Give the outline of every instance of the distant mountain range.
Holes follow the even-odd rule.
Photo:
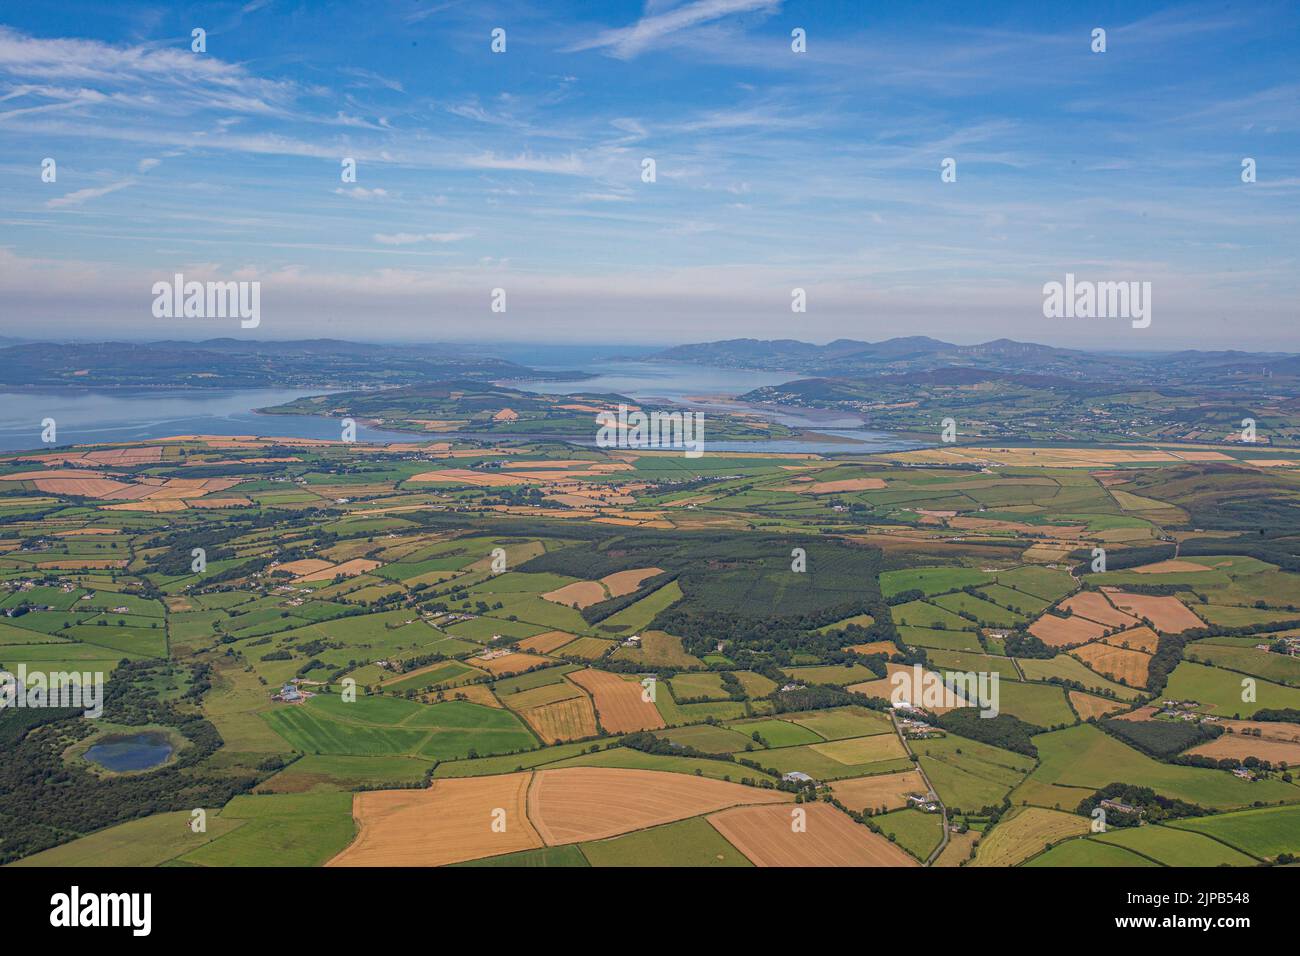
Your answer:
[[[841,338],[821,346],[794,340],[737,339],[679,346],[653,354],[656,360],[725,367],[786,370],[802,375],[833,376],[891,375],[952,368],[982,369],[1017,374],[1032,374],[1073,380],[1112,381],[1123,377],[1155,382],[1175,369],[1180,378],[1202,371],[1218,376],[1300,376],[1300,355],[1285,353],[1255,353],[1232,351],[1186,351],[1159,353],[1107,353],[1068,349],[1001,339],[965,347],[923,336],[894,338],[874,343]]]
[[[579,380],[590,376],[577,372],[543,372],[508,360],[482,356],[463,346],[380,345],[327,339],[284,341],[220,338],[194,342],[183,341],[79,343],[41,343],[0,346],[0,388],[72,387],[85,388],[241,388],[266,387],[338,388],[383,387],[452,379],[493,380],[498,379]]]

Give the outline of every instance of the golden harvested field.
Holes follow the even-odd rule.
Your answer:
[[[592,695],[601,724],[606,731],[617,733],[664,728],[665,722],[654,704],[642,700],[642,685],[637,681],[628,681],[612,673],[591,669],[568,673],[568,678]]]
[[[901,452],[879,457],[912,463],[930,462],[939,463],[993,463],[1016,467],[1104,468],[1111,465],[1127,463],[1164,463],[1180,461],[1179,456],[1166,451],[1150,449],[1047,448],[960,447],[956,448],[938,448]]]
[[[1176,597],[1140,595],[1117,591],[1110,593],[1109,597],[1116,606],[1151,621],[1157,631],[1174,634],[1188,629],[1204,627],[1204,623]]]
[[[1087,818],[1073,814],[1037,807],[1025,807],[998,824],[982,838],[976,857],[968,866],[993,867],[1007,867],[1014,866],[1065,838],[1090,832],[1090,822]]]
[[[617,597],[631,593],[639,587],[642,581],[664,572],[661,568],[650,568],[632,569],[610,574],[600,579],[601,583],[606,587],[611,597]]]
[[[81,496],[102,499],[112,499],[129,495],[133,486],[107,478],[80,477],[78,478],[38,478],[32,481],[38,490],[51,494]]]
[[[1125,627],[1134,627],[1140,623],[1137,619],[1115,608],[1103,593],[1093,591],[1084,591],[1070,597],[1061,603],[1061,607],[1071,610],[1074,614],[1110,627],[1120,626]]]
[[[843,866],[898,867],[919,865],[909,854],[883,837],[856,823],[844,813],[824,803],[809,803],[799,807],[781,806],[740,807],[711,815],[708,820],[722,835],[758,867],[820,867]],[[793,809],[805,811],[806,829],[802,832],[793,832]]]
[[[863,764],[906,756],[903,745],[896,734],[888,733],[808,745],[811,749],[824,756],[846,765]]]
[[[600,582],[592,581],[578,581],[540,595],[547,600],[570,607],[575,605],[581,609],[608,599],[604,587]]]
[[[582,695],[522,710],[520,714],[548,745],[559,741],[570,741],[594,736],[598,733],[594,711],[590,699]]]
[[[1276,764],[1284,762],[1291,766],[1300,763],[1300,742],[1287,742],[1237,733],[1226,733],[1216,739],[1191,749],[1187,753],[1194,755],[1212,757],[1217,759],[1226,758],[1244,759],[1253,756]]]
[[[568,459],[564,460],[518,461],[508,461],[500,463],[503,469],[514,470],[524,469],[533,470],[582,468],[591,467],[594,463],[587,460]]]
[[[1069,699],[1076,712],[1083,721],[1093,717],[1101,717],[1118,710],[1123,709],[1126,705],[1121,701],[1114,701],[1098,696],[1077,691],[1072,690],[1068,692]]]
[[[99,473],[76,469],[42,469],[23,472],[19,472],[0,476],[0,482],[37,480],[38,479],[58,479],[81,480],[89,478],[94,479],[103,479],[109,475],[120,475],[120,472],[109,472]],[[124,483],[114,482],[124,486]]]
[[[463,698],[472,702],[500,709],[503,705],[490,688],[483,684],[467,684],[462,686],[451,689],[446,692],[446,696],[451,699]]]
[[[1117,681],[1121,680],[1131,687],[1145,687],[1148,679],[1148,670],[1151,656],[1139,651],[1120,648],[1102,642],[1098,642],[1073,649],[1070,653],[1084,662],[1089,668],[1102,675]]]
[[[1144,625],[1118,633],[1102,639],[1103,642],[1117,647],[1122,647],[1126,645],[1130,649],[1143,651],[1147,653],[1154,654],[1158,647],[1159,637],[1154,631]]]
[[[1152,719],[1159,708],[1153,705],[1145,705],[1130,712],[1123,714],[1116,718],[1122,720],[1142,721]]]
[[[467,658],[466,663],[486,671],[497,677],[518,673],[543,664],[552,659],[536,654],[508,653],[503,655],[487,659],[480,657]]]
[[[931,865],[935,867],[960,867],[962,863],[970,858],[970,849],[980,837],[980,833],[975,830],[969,830],[965,833],[949,833],[949,841],[944,849]]]
[[[1300,743],[1300,725],[1286,722],[1272,722],[1229,719],[1221,719],[1218,724],[1239,734],[1246,730],[1258,731],[1261,739]]]
[[[892,701],[896,691],[905,698],[908,685],[904,684],[901,688],[896,688],[893,682],[893,675],[900,672],[912,674],[912,666],[894,663],[886,663],[887,677],[875,680],[862,682],[848,686],[844,689],[852,693],[859,693]],[[940,706],[933,706],[926,708],[934,713],[942,715],[961,706],[966,706],[965,702],[959,694],[954,694],[952,700],[958,707]]]
[[[542,654],[547,654],[574,640],[576,636],[565,631],[554,630],[519,640],[518,645],[522,650],[533,651]]]
[[[441,469],[417,474],[407,480],[411,482],[444,482],[489,487],[495,487],[535,483],[530,479],[518,474],[504,474],[497,472],[487,472],[468,469]]]
[[[102,506],[103,510],[148,512],[155,513],[168,512],[185,510],[188,506],[185,502],[178,500],[146,500],[125,501],[115,504]]]
[[[433,780],[431,788],[359,792],[353,799],[353,815],[360,828],[356,840],[326,865],[335,866],[436,866],[538,847],[543,843],[527,816],[527,792],[531,772],[460,779]],[[493,832],[494,810],[504,810],[505,832]]]
[[[891,656],[899,651],[892,641],[883,640],[849,646],[845,649],[865,656],[883,653]]]
[[[851,810],[861,812],[869,808],[877,811],[882,808],[889,810],[905,807],[907,803],[906,796],[910,793],[926,794],[929,789],[918,771],[912,770],[898,773],[882,774],[836,781],[831,786],[834,797]]]
[[[949,527],[964,530],[997,531],[1009,531],[1021,534],[1047,535],[1054,537],[1069,537],[1077,535],[1085,529],[1080,525],[1059,526],[1055,525],[1035,525],[1019,522],[963,516],[948,519],[947,523]]]
[[[284,572],[295,576],[299,576],[328,569],[334,566],[332,562],[322,559],[306,558],[279,564],[269,570],[273,572]]]
[[[1136,573],[1150,574],[1209,572],[1210,568],[1204,565],[1184,560],[1171,559],[1133,568],[1131,570]]]
[[[790,794],[707,778],[668,772],[597,767],[570,767],[536,772],[528,796],[528,813],[542,838],[549,846],[600,839],[738,805],[784,803],[793,799]]]
[[[1028,626],[1029,632],[1051,647],[1063,647],[1086,643],[1102,636],[1105,630],[1104,626],[1077,616],[1062,618],[1049,614],[1045,614]]]
[[[511,709],[521,711],[577,697],[584,696],[582,690],[565,679],[559,682],[526,689],[504,697],[504,704]]]
[[[778,490],[791,491],[802,494],[826,494],[883,489],[887,486],[883,479],[866,477],[866,478],[847,479],[812,482],[806,484],[786,486]]]
[[[337,576],[350,577],[366,573],[381,566],[381,562],[362,558],[356,558],[331,567],[310,572],[299,577],[298,581],[307,582],[321,580],[331,580]]]

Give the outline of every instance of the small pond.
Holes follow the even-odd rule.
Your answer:
[[[174,746],[166,734],[155,732],[148,732],[130,735],[116,735],[106,736],[87,750],[85,754],[86,759],[110,771],[119,772],[146,770],[161,765],[173,754]]]

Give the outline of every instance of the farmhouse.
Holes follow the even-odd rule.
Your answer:
[[[1100,801],[1099,805],[1105,809],[1127,814],[1137,814],[1141,815],[1144,811],[1119,801],[1108,799],[1104,799]]]
[[[939,808],[936,795],[932,792],[927,794],[911,793],[905,795],[909,805],[928,813],[938,812]]]

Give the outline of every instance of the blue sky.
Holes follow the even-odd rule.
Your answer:
[[[194,5],[123,2],[5,5],[0,23],[0,334],[107,339],[235,335],[410,340],[523,340],[673,343],[743,336],[825,340],[927,334],[965,343],[1005,337],[1094,348],[1300,348],[1300,76],[1300,15],[1295,4],[810,3],[775,0],[334,3],[279,0]],[[254,331],[222,319],[154,319],[150,287],[178,271],[191,278],[261,281],[262,324]],[[1151,281],[1154,321],[1141,331],[1122,320],[1044,319],[1042,285],[1069,272],[1085,279]],[[340,182],[341,158],[357,159],[357,183]],[[792,288],[807,290],[808,313],[790,313]],[[491,289],[507,290],[507,313],[489,311]],[[1241,182],[1242,157],[1256,159],[1258,182]],[[1090,52],[1093,28],[1107,30],[1107,52]],[[206,29],[207,52],[190,52],[193,28]],[[791,52],[792,29],[807,31],[807,53]],[[57,182],[40,181],[44,157],[57,160]],[[940,182],[940,163],[955,158],[957,182]],[[506,53],[490,51],[492,29],[506,30]],[[656,160],[657,182],[641,182],[643,158]]]

